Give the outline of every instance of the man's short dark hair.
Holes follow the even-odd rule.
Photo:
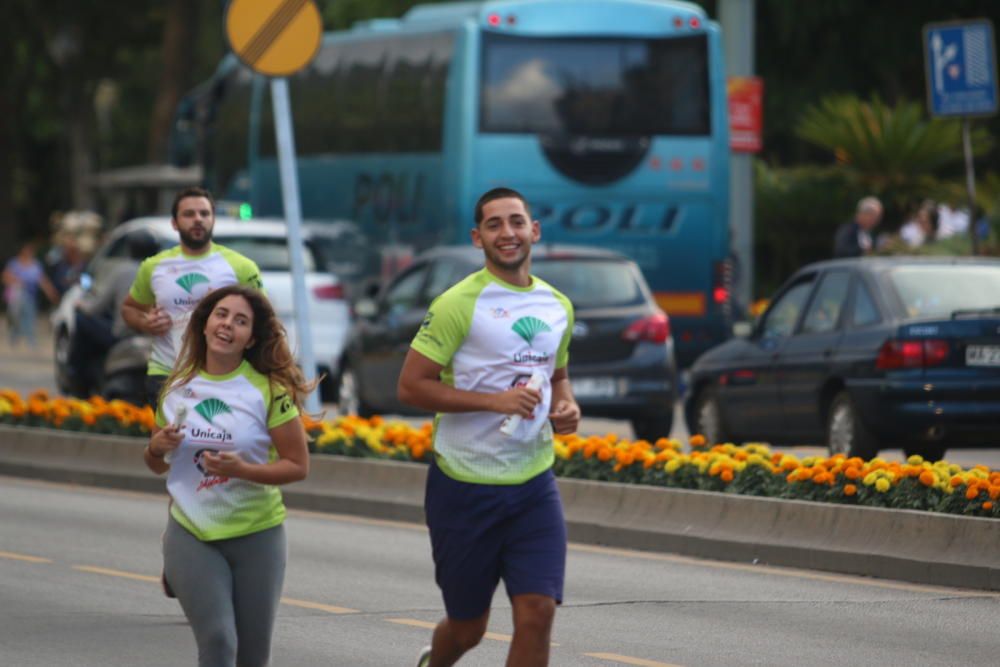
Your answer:
[[[179,203],[182,199],[190,197],[202,197],[207,199],[210,203],[213,215],[215,214],[215,202],[211,193],[207,189],[200,187],[195,186],[188,187],[178,192],[173,201],[171,208],[172,218],[176,219],[177,217]]]
[[[531,212],[530,207],[524,196],[514,189],[503,187],[498,187],[490,190],[483,194],[476,203],[474,211],[475,223],[478,226],[483,220],[483,207],[488,203],[495,200],[509,198],[514,198],[521,201],[530,221],[531,217]]]

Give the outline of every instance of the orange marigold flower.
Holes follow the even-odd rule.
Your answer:
[[[616,459],[619,465],[624,466],[629,466],[635,461],[635,457],[633,453],[627,450],[619,451],[616,455]]]
[[[982,504],[982,509],[985,511],[991,511],[993,508],[993,503],[989,501],[987,501]]]
[[[721,473],[720,477],[723,482],[728,483],[732,482],[734,478],[734,474],[731,469],[725,468]]]
[[[987,488],[988,494],[991,500],[997,500],[1000,495],[1000,485],[989,484],[988,489]]]
[[[959,475],[955,475],[950,478],[949,484],[953,488],[957,487],[964,483],[964,479]]]
[[[801,467],[795,471],[796,479],[799,481],[805,481],[811,479],[813,475],[813,471],[811,468]]]
[[[847,496],[852,496],[856,495],[857,491],[857,486],[853,484],[848,484],[844,486],[844,494]]]
[[[843,473],[846,478],[851,480],[855,480],[861,477],[861,471],[855,466],[851,465],[846,468]]]
[[[935,475],[929,470],[923,470],[919,475],[919,481],[925,486],[929,487],[934,485],[936,481]]]
[[[980,490],[978,485],[973,484],[968,487],[965,494],[967,500],[974,500],[979,494]]]
[[[598,448],[597,456],[600,461],[605,462],[609,461],[613,457],[613,453],[612,448],[605,446]]]
[[[690,446],[694,448],[702,447],[706,445],[706,440],[704,436],[700,434],[696,434],[690,437],[689,442]]]

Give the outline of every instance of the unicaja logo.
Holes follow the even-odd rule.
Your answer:
[[[201,283],[209,283],[210,281],[208,277],[200,273],[188,273],[178,278],[175,282],[189,294],[191,294],[195,286]]]
[[[512,326],[512,330],[527,342],[530,347],[534,338],[539,332],[550,332],[551,328],[544,321],[532,316],[526,316],[518,319]]]
[[[232,410],[226,403],[219,399],[215,398],[209,398],[199,403],[195,406],[195,411],[197,412],[209,422],[213,424],[213,418],[222,413],[232,414]]]

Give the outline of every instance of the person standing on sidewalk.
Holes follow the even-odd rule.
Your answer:
[[[167,487],[171,500],[168,523],[163,540],[165,574],[194,632],[201,667],[261,667],[269,663],[272,632],[284,580],[287,546],[283,523],[287,513],[278,486],[306,478],[310,466],[304,426],[298,417],[303,398],[312,389],[296,365],[283,328],[267,298],[256,289],[235,284],[215,290],[201,300],[190,316],[178,362],[168,379],[156,415],[156,427],[144,452],[145,465],[158,475],[167,472]]]
[[[241,284],[260,289],[262,285],[259,269],[253,261],[234,251],[212,242],[212,233],[215,222],[215,205],[211,193],[204,189],[195,187],[183,190],[175,197],[172,207],[172,224],[179,236],[180,244],[145,260],[141,265],[129,293],[121,307],[121,314],[127,324],[135,330],[155,336],[148,367],[146,385],[147,401],[154,406],[164,381],[174,366],[183,333],[191,313],[201,299],[212,290],[231,284]]]
[[[41,263],[35,256],[35,245],[31,241],[23,244],[16,255],[8,261],[3,270],[2,275],[4,300],[7,311],[9,330],[9,342],[12,348],[22,337],[31,348],[37,344],[36,330],[38,291],[42,290],[53,304],[57,304],[59,300],[59,293],[45,274]]]
[[[436,581],[442,592],[447,616],[436,626],[431,643],[418,657],[418,666],[447,667],[480,642],[487,628],[493,594],[502,578],[512,603],[514,631],[507,664],[528,667],[547,666],[555,607],[562,602],[567,543],[562,505],[551,467],[554,461],[553,433],[575,433],[581,412],[571,392],[567,368],[574,309],[564,295],[530,273],[531,246],[540,239],[540,224],[532,219],[523,195],[505,187],[486,192],[476,204],[472,242],[484,252],[485,268],[460,281],[433,302],[407,356],[398,383],[400,401],[436,413],[433,460],[428,475],[424,508],[432,544]],[[519,422],[513,429],[503,423],[513,414]],[[538,375],[538,389],[527,386],[532,375]]]

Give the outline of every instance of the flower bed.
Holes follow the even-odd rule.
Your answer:
[[[928,462],[915,455],[902,463],[877,458],[867,461],[841,455],[800,457],[773,451],[761,444],[707,446],[702,436],[692,436],[686,449],[679,441],[662,437],[655,442],[623,440],[616,435],[590,436],[555,436],[555,474],[568,477],[801,500],[931,511],[1000,518],[1000,473],[981,466],[965,469],[946,461]],[[147,435],[153,424],[152,410],[114,401],[50,398],[42,391],[33,392],[25,401],[14,391],[0,389],[0,423],[136,436]],[[324,421],[303,417],[313,453],[427,462],[432,454],[430,421],[418,427],[377,417],[367,419],[351,416]]]

